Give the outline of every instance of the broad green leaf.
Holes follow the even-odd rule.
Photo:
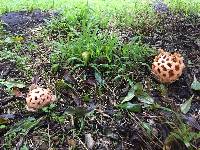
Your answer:
[[[145,92],[145,88],[144,90],[143,87],[141,83],[136,83],[129,91],[127,95],[121,103],[127,102],[131,100],[132,98],[136,96],[140,102],[147,104],[153,104],[154,102],[153,98],[148,95],[149,94]]]
[[[121,103],[127,102],[130,101],[134,96],[135,98],[135,89],[133,88],[131,88],[128,93],[127,95]]]
[[[134,86],[135,94],[137,97],[141,95],[143,95],[144,91],[143,86],[141,83],[136,83]]]
[[[31,129],[37,125],[43,118],[41,118],[37,120],[36,119],[32,117],[28,117],[28,118],[21,120],[18,122],[12,127],[10,129],[4,136],[7,140],[8,137],[12,137],[13,136],[14,138],[11,139],[15,140],[15,137],[22,136],[27,135],[30,130]]]
[[[84,63],[80,58],[76,57],[72,57],[67,60],[69,62],[67,63],[72,63],[77,62]],[[85,66],[83,64],[80,66]]]
[[[191,106],[192,98],[193,100],[194,94],[191,98],[181,105],[181,112],[185,114],[188,112]]]
[[[14,87],[20,88],[24,88],[26,85],[23,83],[19,81],[10,80],[8,81],[3,80],[5,79],[0,79],[0,84],[1,84],[7,87],[7,90],[10,90]]]
[[[105,83],[106,82],[102,79],[101,74],[96,71],[95,74],[95,78],[99,84],[103,86]]]
[[[145,103],[146,104],[154,104],[154,99],[147,94],[145,91],[141,96],[138,96],[138,100],[141,102]]]
[[[56,107],[56,104],[53,104],[53,103],[49,105],[42,108],[42,111],[46,112],[46,113],[51,111],[52,110]]]
[[[195,90],[199,91],[200,89],[200,82],[198,81],[197,80],[194,74],[194,79],[192,85],[191,83],[191,87],[194,91]]]
[[[2,129],[6,128],[6,125],[0,125],[0,129]]]
[[[25,145],[24,145],[19,149],[22,150],[29,150],[29,148]]]
[[[142,110],[142,108],[140,104],[135,104],[128,102],[124,103],[123,103],[116,106],[118,108],[127,110],[131,112],[141,112]]]
[[[84,95],[83,96],[83,101],[85,102],[89,102],[90,100],[90,95],[86,94]]]
[[[135,93],[135,94],[139,101],[142,102],[146,104],[153,104],[154,102],[153,98],[148,95],[148,93],[146,93],[144,88],[143,87],[141,83],[137,83],[134,85]]]
[[[15,125],[11,127],[9,131],[5,134],[4,133],[4,137],[6,145],[10,145],[12,142],[13,141],[17,141],[18,138],[19,140],[19,137],[23,137],[23,136],[27,135],[30,130],[31,129],[36,126],[39,122],[40,119],[36,120],[36,119],[32,117],[28,117],[28,118],[21,120],[15,124]]]
[[[4,43],[4,41],[2,40],[0,40],[0,45],[3,45]]]

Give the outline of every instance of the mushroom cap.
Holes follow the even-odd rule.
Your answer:
[[[36,111],[41,108],[45,106],[46,106],[54,101],[55,101],[55,97],[54,97],[49,89],[45,89],[40,87],[35,87],[34,89],[30,90],[30,91],[27,96],[26,99],[26,103],[27,103],[26,107],[28,111],[34,111],[32,112]]]
[[[185,66],[183,61],[183,57],[178,53],[176,52],[172,54],[173,53],[166,52],[162,49],[160,49],[160,54],[157,56],[156,56],[152,65],[152,72],[155,76],[157,80],[158,80],[162,83],[171,83],[177,80],[181,75]]]

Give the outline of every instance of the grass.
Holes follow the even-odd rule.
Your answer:
[[[64,12],[63,18],[59,19],[55,19],[54,21],[50,22],[45,33],[48,34],[54,38],[54,51],[51,55],[51,63],[64,62],[69,59],[73,58],[82,59],[82,53],[86,51],[90,54],[92,62],[99,58],[106,58],[109,63],[114,64],[121,61],[117,58],[124,58],[129,61],[131,60],[136,62],[145,60],[143,58],[147,57],[153,54],[153,50],[146,45],[142,45],[138,37],[128,37],[130,42],[126,43],[122,42],[121,32],[118,30],[125,28],[129,26],[135,29],[133,32],[140,34],[140,31],[148,26],[156,24],[156,21],[151,22],[150,20],[131,18],[121,18],[127,13],[123,5],[117,8],[120,9],[125,10],[124,12],[118,13],[117,9],[114,10],[110,9],[111,13],[107,12],[110,16],[110,18],[102,18],[101,13],[97,14],[98,11],[94,9],[87,4],[79,6],[73,11],[67,15],[65,14],[69,12]],[[145,18],[147,14],[142,14],[137,10],[137,15]],[[151,14],[148,15],[147,18],[150,18]],[[135,5],[135,9],[139,6]],[[119,23],[114,21],[119,20]],[[115,10],[117,12],[111,12]],[[138,20],[138,22],[134,20]]]
[[[130,58],[136,61],[141,60],[148,55],[153,51],[146,47],[147,46],[142,46],[138,43],[131,42],[124,45],[120,43],[119,34],[114,32],[119,29],[128,27],[135,28],[135,32],[140,33],[141,29],[149,28],[151,25],[152,27],[157,23],[151,17],[156,17],[151,8],[148,1],[141,1],[143,2],[137,0],[133,1],[126,0],[126,1],[117,0],[105,1],[75,0],[48,1],[48,2],[44,0],[40,1],[26,1],[20,0],[18,1],[5,1],[1,3],[0,9],[0,13],[8,12],[18,10],[29,10],[40,9],[44,10],[53,9],[57,10],[62,16],[61,18],[55,20],[49,24],[48,29],[43,33],[49,36],[48,33],[56,34],[57,39],[52,41],[54,49],[54,53],[51,54],[51,62],[63,62],[72,57],[80,58],[82,53],[85,51],[89,51],[93,60],[101,56],[106,57],[109,62],[114,62],[112,61],[116,58],[113,56],[117,55],[117,57],[126,57]],[[110,31],[107,31],[108,26],[114,29]]]
[[[196,13],[200,13],[200,1],[198,0],[165,0],[166,4],[168,4],[171,10],[173,10],[175,12],[184,12],[186,14]]]
[[[135,18],[138,17],[138,13],[142,12],[144,13],[148,13],[149,15],[153,12],[151,8],[149,6],[149,1],[145,0],[141,1],[136,0],[132,1],[128,0],[124,1],[120,0],[112,0],[108,1],[98,0],[91,1],[93,0],[61,0],[57,1],[51,0],[50,1],[46,0],[40,0],[42,1],[34,0],[27,1],[25,0],[5,0],[7,1],[3,1],[0,5],[0,14],[6,12],[14,11],[19,10],[29,10],[38,9],[47,10],[52,9],[58,11],[58,12],[63,14],[63,15],[71,20],[76,20],[76,17],[78,13],[82,13],[82,8],[86,6],[90,8],[92,12],[94,18],[99,19],[104,22],[107,22],[112,18],[116,17],[116,22],[124,25],[128,23],[132,23]]]

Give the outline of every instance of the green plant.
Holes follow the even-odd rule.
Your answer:
[[[165,0],[165,1],[169,6],[171,10],[171,11],[175,12],[179,12],[183,13],[187,15],[193,13],[198,13],[200,9],[199,10],[200,6],[200,2],[196,0]]]
[[[172,133],[171,131],[170,133],[165,141],[165,146],[169,146],[171,145],[173,141],[179,140],[184,143],[186,147],[192,150],[192,149],[196,149],[196,148],[193,144],[196,140],[200,138],[200,133],[196,132],[193,132],[189,126],[183,123],[181,123],[177,126],[174,126],[173,129]]]
[[[19,56],[17,53],[10,51],[6,48],[1,51],[0,52],[0,61],[4,60],[8,60],[12,62],[15,62],[18,69],[23,72],[27,74],[27,75],[31,75],[32,73],[32,71],[31,71],[29,66],[28,65],[29,57],[25,56]]]
[[[136,42],[133,37],[133,40],[126,44],[122,45],[122,56],[125,57],[129,58],[129,60],[132,60],[136,62],[143,62],[145,58],[151,55],[155,54],[155,51],[146,44],[142,44],[140,40]]]
[[[14,79],[11,79],[7,81],[3,79],[0,79],[0,85],[6,86],[6,91],[10,93],[11,93],[12,89],[17,87],[18,88],[24,88],[25,86],[26,85],[22,82],[13,80]]]
[[[31,129],[35,127],[40,121],[40,120],[44,118],[41,118],[37,120],[36,119],[32,117],[27,117],[29,118],[26,118],[18,122],[12,127],[10,129],[4,136],[4,143],[3,147],[6,148],[10,149],[12,146],[11,142],[15,141],[16,143],[17,138],[21,137],[21,138],[27,135]]]
[[[67,60],[68,58],[75,57],[80,58],[83,56],[81,56],[83,52],[88,51],[91,55],[91,57],[93,60],[101,56],[105,56],[110,62],[113,58],[113,54],[116,49],[116,46],[118,41],[116,37],[108,35],[107,33],[104,33],[97,35],[98,29],[94,31],[92,32],[94,33],[89,33],[92,31],[84,31],[80,36],[80,37],[67,42],[62,41],[55,43],[57,44],[55,52],[57,53],[60,51],[61,62]],[[53,57],[55,57],[53,53]]]

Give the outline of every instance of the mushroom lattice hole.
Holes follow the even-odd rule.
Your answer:
[[[49,104],[55,101],[55,96],[53,95],[52,94],[50,90],[49,89],[45,89],[40,87],[35,87],[37,88],[31,89],[26,98],[26,103],[27,103],[26,107],[28,111],[34,111],[32,112],[36,111],[41,108],[48,105]]]
[[[164,50],[160,49],[160,52],[158,56],[156,56],[152,65],[152,72],[158,80],[162,83],[171,83],[177,80],[181,75],[185,66],[183,61],[183,57],[178,53],[176,52],[172,54],[173,53],[165,52]]]

